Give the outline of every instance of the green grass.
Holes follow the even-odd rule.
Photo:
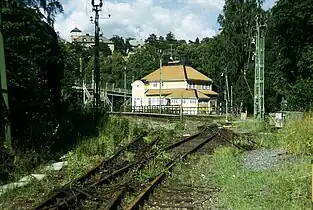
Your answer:
[[[243,166],[242,152],[237,149],[230,147],[217,148],[213,155],[192,155],[187,163],[182,163],[176,166],[171,177],[167,182],[176,182],[198,186],[217,187],[222,190],[212,195],[213,204],[208,204],[208,208],[213,205],[219,209],[245,210],[258,209],[281,209],[285,210],[304,209],[311,209],[310,192],[310,181],[311,177],[310,170],[310,159],[307,157],[298,157],[294,163],[284,163],[278,168],[270,170],[258,172],[245,169]]]
[[[23,187],[15,189],[6,193],[0,197],[0,209],[27,209],[45,197],[50,192],[54,189],[66,183],[70,182],[84,174],[88,170],[102,161],[106,157],[111,155],[121,146],[125,145],[135,138],[141,131],[145,130],[145,126],[143,125],[139,128],[135,122],[122,117],[110,117],[105,127],[101,130],[99,137],[81,139],[81,140],[75,149],[69,152],[68,165],[60,172],[45,172],[42,167],[48,163],[46,163],[40,166],[35,169],[31,169],[31,164],[27,163],[37,155],[31,153],[19,160],[21,168],[13,177],[21,178],[22,172],[29,171],[40,173],[48,173],[48,177],[39,182],[34,181],[33,183]]]
[[[311,176],[310,171],[310,159],[306,157],[299,157],[295,163],[283,163],[279,168],[271,170],[258,172],[247,170],[242,165],[242,160],[239,151],[233,148],[226,147],[224,148],[217,149],[213,156],[211,171],[213,175],[213,179],[212,179],[217,186],[221,187],[222,190],[219,196],[220,204],[226,208],[245,210],[243,209],[311,209],[310,196],[310,180]]]

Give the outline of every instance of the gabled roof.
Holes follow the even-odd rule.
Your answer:
[[[80,32],[81,34],[82,31],[76,27],[74,29],[70,31],[70,33],[75,32]]]
[[[212,82],[212,79],[211,79],[190,66],[180,65],[170,65],[166,66],[162,66],[162,80],[165,81],[193,80],[208,81]],[[141,80],[152,81],[159,81],[160,79],[160,68],[153,72],[141,79]]]
[[[78,37],[77,37],[75,41],[78,42],[90,43],[94,43],[94,38],[96,37],[89,35],[82,35]],[[109,44],[113,44],[114,43],[105,37],[101,36],[99,38],[100,42],[101,42]]]

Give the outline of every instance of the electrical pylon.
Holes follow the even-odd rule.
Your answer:
[[[256,46],[255,55],[255,76],[254,97],[254,118],[259,120],[263,120],[264,118],[265,111],[264,104],[264,65],[265,53],[264,55],[265,49],[265,25],[260,22],[262,21],[259,14],[257,14],[256,21],[256,37],[255,42]]]

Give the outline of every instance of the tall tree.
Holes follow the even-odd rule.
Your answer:
[[[5,8],[31,8],[37,10],[38,13],[40,13],[39,9],[43,9],[44,14],[41,15],[46,19],[46,21],[49,25],[53,26],[55,18],[56,15],[63,12],[63,8],[61,4],[58,0],[8,0],[2,0],[3,6]]]
[[[253,108],[253,98],[248,90],[253,88],[253,79],[254,71],[251,65],[252,48],[251,43],[255,30],[255,18],[257,13],[262,12],[257,6],[257,0],[242,1],[232,0],[226,0],[222,13],[218,16],[218,21],[223,30],[219,36],[221,37],[219,49],[217,49],[220,53],[222,59],[221,63],[220,72],[228,75],[230,85],[233,85],[234,97],[234,104],[239,105],[242,101],[252,112]]]
[[[293,1],[289,0],[279,0],[271,10],[269,14],[267,38],[267,62],[268,66],[267,77],[270,83],[269,85],[273,91],[273,100],[279,103],[283,97],[286,98],[290,109],[304,109],[312,104],[312,99],[308,94],[304,95],[297,92],[306,88],[307,88],[306,93],[312,92],[308,85],[312,79],[312,74],[313,38],[313,25],[312,0],[297,0]],[[301,101],[306,101],[306,103],[299,102]]]
[[[60,107],[61,93],[60,79],[63,73],[63,63],[57,35],[53,29],[46,23],[41,21],[41,17],[34,9],[22,8],[16,8],[12,9],[6,8],[3,11],[3,31],[6,61],[6,65],[8,73],[8,83],[10,94],[10,102],[13,138],[16,149],[23,150],[30,147],[35,147],[39,145],[48,145],[58,121]]]
[[[115,47],[114,47],[116,52],[118,52],[124,54],[126,53],[125,44],[123,37],[117,36],[119,35],[114,35],[110,40],[113,42]]]

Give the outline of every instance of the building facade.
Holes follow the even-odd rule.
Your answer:
[[[217,93],[212,90],[212,86],[213,80],[198,71],[190,66],[182,63],[183,62],[172,62],[165,65],[139,80],[134,81],[132,84],[132,103],[133,111],[135,111],[141,107],[155,107],[160,106],[181,107],[184,114],[213,114],[217,105]],[[162,83],[160,85],[160,74]]]
[[[76,42],[80,44],[82,44],[88,47],[93,46],[94,46],[95,37],[87,33],[85,35],[81,30],[76,27],[70,32],[71,41],[74,42]],[[103,43],[107,44],[111,51],[112,53],[114,50],[114,43],[108,39],[102,36],[104,35],[100,34],[99,40],[102,44]]]

